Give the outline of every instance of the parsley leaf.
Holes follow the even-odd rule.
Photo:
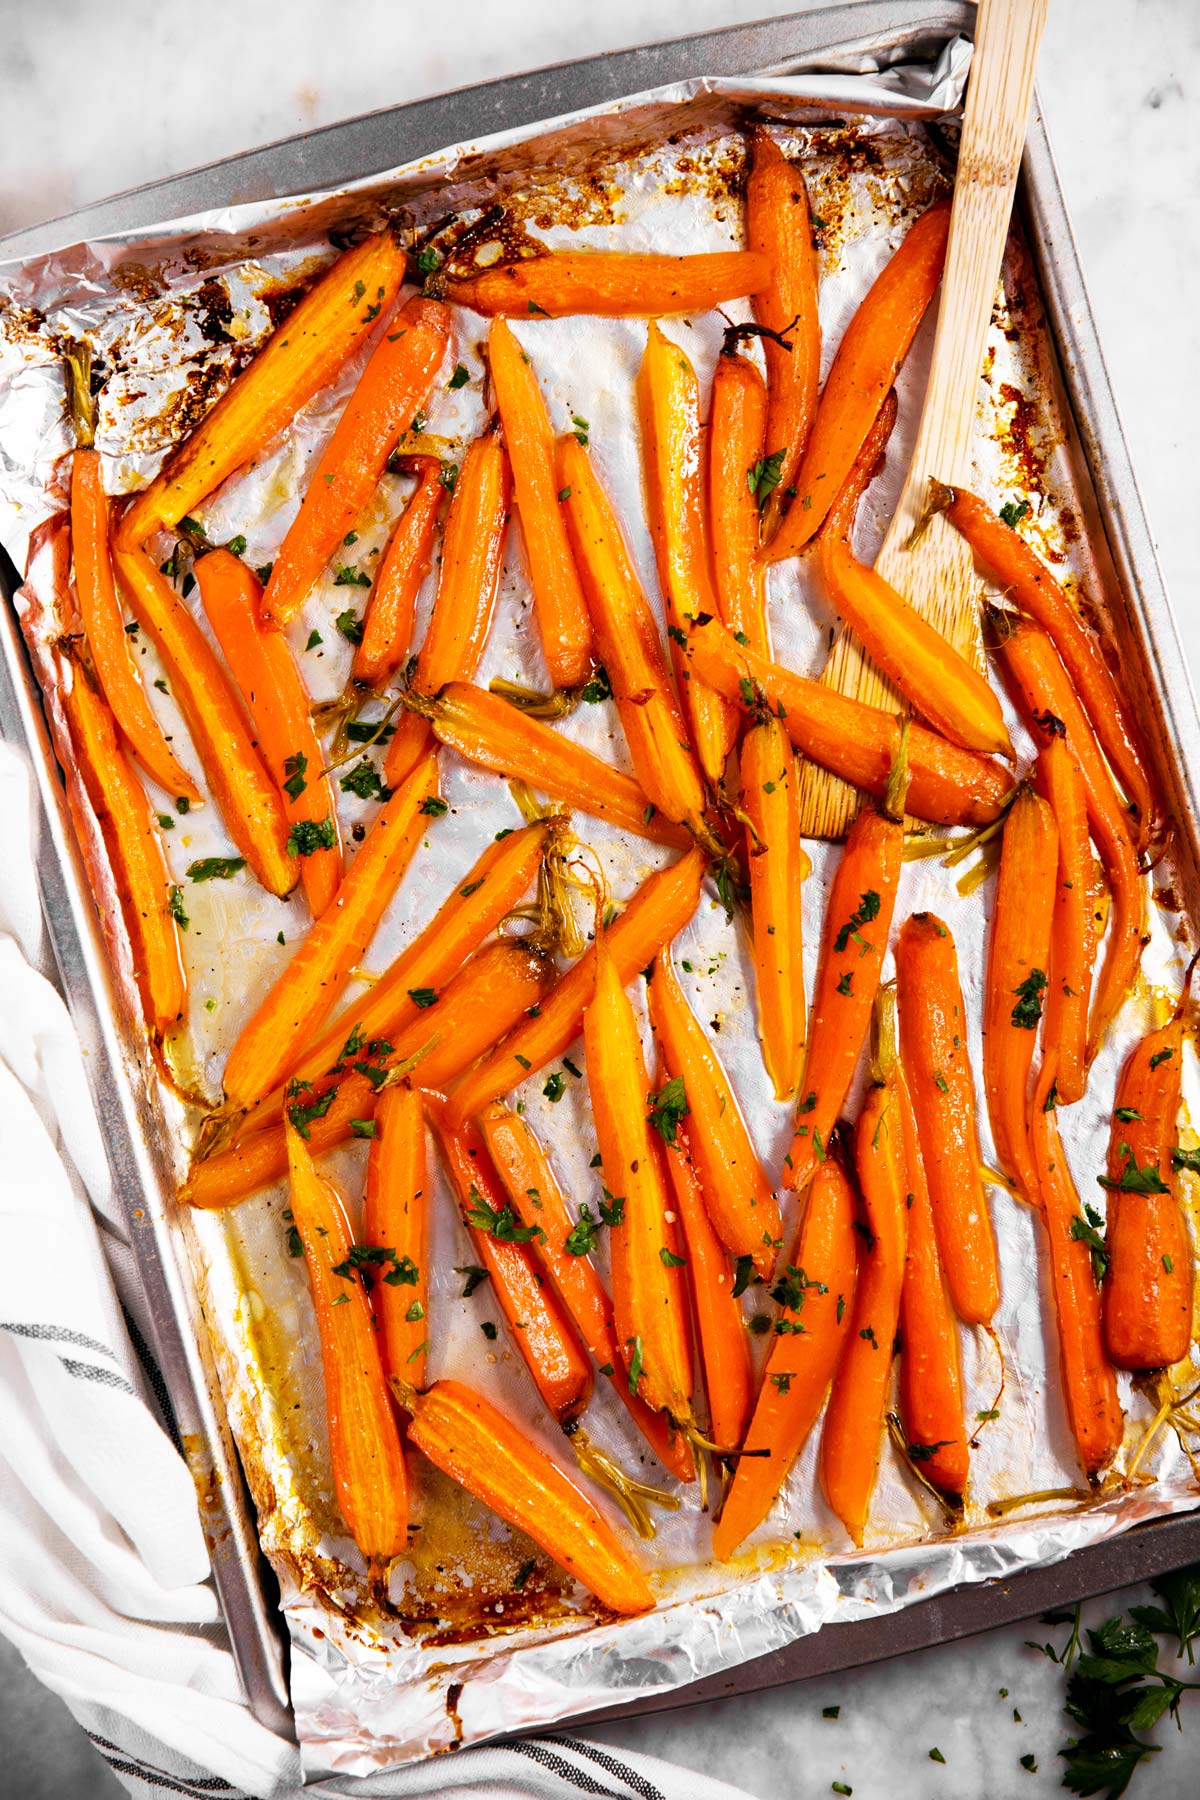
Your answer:
[[[783,463],[787,446],[761,458],[747,470],[747,486],[760,512],[765,508],[771,494],[780,483]]]
[[[652,1094],[647,1097],[650,1108],[646,1120],[667,1144],[673,1146],[677,1143],[677,1132],[681,1120],[688,1115],[690,1110],[682,1077],[677,1076],[668,1081],[656,1096]]]
[[[333,849],[337,843],[336,828],[331,817],[327,816],[321,820],[296,820],[290,827],[285,849],[289,855],[307,857],[321,850]]]
[[[521,1225],[511,1205],[507,1204],[498,1211],[490,1206],[473,1184],[469,1191],[469,1204],[466,1210],[467,1221],[470,1225],[501,1242],[512,1243],[527,1243],[535,1238],[543,1242],[545,1235],[540,1228]]]
[[[872,889],[860,895],[860,903],[849,919],[840,929],[835,939],[834,947],[835,953],[840,954],[846,950],[852,937],[861,944],[862,940],[858,935],[862,926],[873,920],[879,915],[881,903],[879,894]]]
[[[216,879],[229,879],[240,871],[245,865],[245,859],[241,857],[208,857],[189,864],[186,874],[195,884]]]
[[[1024,1029],[1035,1029],[1042,1016],[1042,996],[1047,984],[1047,978],[1042,970],[1035,968],[1013,991],[1017,997],[1017,1003],[1011,1011],[1011,1021],[1014,1026]]]

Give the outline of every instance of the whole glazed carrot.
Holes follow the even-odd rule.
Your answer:
[[[295,518],[277,552],[263,598],[263,617],[279,627],[288,623],[303,606],[335,549],[358,519],[378,485],[391,452],[427,399],[450,340],[450,315],[443,303],[415,295],[394,315],[373,352],[318,463]]]
[[[319,1174],[299,1132],[288,1126],[287,1143],[291,1209],[303,1247],[320,1340],[332,1474],[339,1509],[375,1580],[385,1579],[387,1563],[404,1551],[407,1541],[408,1508],[406,1470],[368,1298],[351,1261],[353,1237],[339,1191]]]
[[[508,779],[518,779],[557,800],[653,842],[683,849],[691,840],[688,830],[661,817],[637,782],[545,722],[517,708],[501,696],[466,682],[454,681],[443,687],[433,700],[416,702],[440,743],[476,764]]]
[[[687,663],[708,685],[758,715],[764,700],[784,725],[796,751],[879,799],[883,797],[901,748],[901,726],[898,717],[839,694],[824,684],[793,673],[738,642],[715,618],[690,630]],[[998,817],[1012,786],[1011,776],[997,763],[959,747],[914,721],[907,732],[907,755],[910,774],[907,802],[911,814],[940,824],[985,824]]]
[[[901,1056],[917,1124],[939,1254],[956,1313],[966,1324],[985,1325],[991,1321],[999,1301],[999,1270],[995,1234],[982,1181],[975,1087],[955,942],[948,926],[933,913],[912,914],[899,933],[895,955]]]
[[[387,685],[407,656],[411,642],[418,593],[432,565],[437,518],[446,492],[442,465],[437,457],[421,455],[406,459],[406,466],[416,477],[416,484],[392,533],[373,583],[363,621],[362,639],[355,651],[351,674],[355,684],[377,691]]]
[[[1087,629],[1067,594],[1015,528],[1009,526],[975,495],[964,488],[936,488],[935,502],[969,543],[982,569],[1004,592],[1009,602],[1031,617],[1049,634],[1069,675],[1072,686],[1107,759],[1137,816],[1137,843],[1144,850],[1154,825],[1155,799],[1140,732],[1095,636]]]
[[[1064,1396],[1072,1433],[1084,1471],[1092,1479],[1113,1459],[1123,1440],[1123,1419],[1114,1371],[1107,1358],[1101,1322],[1101,1304],[1084,1215],[1058,1129],[1054,1098],[1057,1059],[1051,1046],[1043,1062],[1030,1115],[1030,1145],[1037,1181],[1036,1194],[1047,1239]]]
[[[678,256],[595,251],[573,252],[553,251],[448,281],[446,291],[450,302],[489,316],[499,315],[516,318],[561,317],[577,314],[642,318],[708,311],[726,301],[754,292],[769,278],[766,260],[753,252],[717,252]]]
[[[1140,1038],[1122,1068],[1116,1092],[1106,1174],[1107,1208],[1105,1243],[1107,1267],[1102,1289],[1104,1338],[1109,1358],[1117,1367],[1138,1370],[1170,1366],[1187,1356],[1192,1331],[1193,1273],[1189,1236],[1175,1184],[1175,1169],[1196,1159],[1181,1157],[1176,1148],[1184,1038],[1180,1010],[1163,1027]]]
[[[565,1052],[578,1033],[594,988],[596,960],[594,944],[541,1002],[537,1017],[522,1022],[450,1095],[449,1114],[454,1121],[474,1115],[492,1099],[506,1095],[528,1075],[536,1075],[549,1061]],[[673,865],[650,876],[607,929],[608,945],[622,983],[630,981],[689,922],[698,905],[705,860],[696,848]]]
[[[698,383],[692,366],[682,349],[651,323],[637,383],[637,401],[641,433],[648,520],[654,545],[660,587],[664,597],[675,676],[701,768],[710,784],[719,785],[737,729],[736,713],[694,673],[685,652],[689,621],[717,615],[718,603],[712,583],[703,496]]]
[[[248,1107],[270,1090],[297,1059],[298,1051],[334,1004],[375,931],[427,826],[423,804],[437,793],[437,760],[427,757],[382,808],[329,907],[313,925],[280,976],[241,1031],[230,1053],[222,1076],[226,1100],[233,1107]]]
[[[401,1405],[410,1413],[408,1438],[428,1459],[508,1523],[523,1531],[614,1614],[633,1615],[654,1607],[653,1593],[627,1547],[586,1497],[531,1439],[525,1436],[480,1393],[457,1382],[441,1380],[421,1395],[402,1383],[394,1388]]]
[[[289,829],[277,786],[250,731],[227,676],[209,642],[171,584],[142,550],[116,549],[114,559],[119,578],[136,605],[139,622],[150,632],[167,666],[171,691],[181,707],[209,788],[238,851],[261,884],[277,897],[285,897],[299,880],[298,860],[287,852]]]
[[[113,866],[145,1020],[150,1032],[161,1038],[184,1017],[187,995],[174,889],[148,797],[130,765],[118,739],[111,711],[78,658],[71,663],[71,684],[60,689],[78,769]]]
[[[1074,1104],[1084,1096],[1087,1079],[1088,1015],[1097,947],[1095,877],[1087,814],[1087,796],[1081,771],[1064,738],[1053,734],[1043,745],[1034,769],[1036,789],[1052,808],[1058,833],[1058,868],[1045,1005],[1045,1039],[1058,1050],[1058,1099],[1061,1104]]]
[[[71,469],[71,547],[81,619],[98,680],[126,743],[147,775],[171,797],[184,796],[194,805],[203,803],[199,790],[172,752],[147,699],[131,654],[131,644],[114,583],[109,538],[109,507],[103,487],[101,458],[93,448],[79,448],[73,453]]]
[[[471,957],[441,995],[391,1040],[361,1039],[353,1029],[329,1075],[335,1078],[322,1088],[299,1082],[290,1083],[285,1116],[308,1132],[313,1153],[322,1152],[359,1135],[374,1116],[378,1096],[389,1076],[395,1081],[410,1063],[419,1082],[438,1092],[464,1073],[502,1033],[536,1007],[552,980],[553,966],[541,953],[512,940],[502,940]],[[205,1208],[226,1208],[279,1178],[287,1165],[283,1126],[279,1122],[236,1141],[230,1147],[193,1164],[179,1197],[184,1203]]]
[[[801,1193],[825,1155],[867,1037],[887,944],[901,869],[903,826],[865,807],[852,825],[829,892],[795,1132],[782,1177],[783,1186]]]
[[[600,655],[610,681],[636,777],[649,800],[661,814],[703,836],[706,795],[679,703],[673,688],[654,615],[639,580],[618,521],[585,449],[571,436],[558,441],[557,476],[566,521]]]
[[[760,127],[753,132],[749,173],[746,185],[746,228],[748,245],[768,258],[771,271],[769,283],[755,294],[753,302],[757,322],[778,336],[763,338],[769,400],[766,438],[771,455],[782,452],[776,485],[766,504],[763,538],[769,542],[790,505],[790,495],[817,411],[820,379],[821,339],[818,305],[819,263],[808,193],[800,168],[788,160],[767,131]]]
[[[755,364],[733,351],[719,355],[712,379],[709,414],[706,500],[713,579],[722,619],[734,634],[743,634],[762,655],[770,655],[767,623],[765,570],[760,555],[761,507],[773,500],[779,489],[758,495],[766,471],[767,389]]]
[[[769,715],[745,732],[740,753],[741,786],[740,807],[748,822],[745,854],[750,884],[751,937],[755,970],[758,1030],[765,1065],[778,1100],[793,1098],[800,1080],[806,1035],[806,1006],[802,946],[802,888],[812,866],[800,838],[799,777],[794,753],[783,723]]]
[[[782,1225],[779,1207],[757,1155],[728,1076],[684,996],[667,948],[655,958],[648,986],[650,1018],[662,1057],[672,1081],[683,1084],[681,1102],[692,1122],[688,1141],[713,1229],[732,1256],[750,1256],[757,1271],[765,1277],[772,1273],[781,1243]]]
[[[403,1082],[384,1089],[375,1107],[372,1138],[368,1158],[363,1218],[364,1245],[390,1253],[390,1260],[375,1263],[371,1299],[384,1375],[401,1379],[419,1390],[424,1388],[429,1331],[427,1261],[429,1194],[423,1105],[420,1093]]]
[[[512,467],[515,495],[539,632],[553,689],[574,690],[584,683],[593,664],[592,628],[558,500],[563,483],[556,478],[554,434],[532,363],[503,317],[491,325],[488,337],[489,367]]]
[[[494,425],[469,446],[456,481],[443,535],[441,559],[432,613],[409,686],[416,694],[432,696],[448,682],[473,678],[489,634],[503,563],[511,499],[511,481],[507,456]],[[415,713],[406,713],[399,723],[385,761],[385,778],[390,786],[398,786],[425,753],[431,738],[427,721]]]
[[[940,282],[949,231],[950,203],[938,202],[917,219],[860,304],[843,337],[826,381],[808,442],[794,480],[796,496],[786,520],[765,552],[771,562],[797,554],[819,529],[853,463],[911,345],[917,329]]]
[[[1057,829],[1050,807],[1029,787],[1020,789],[1005,821],[985,980],[983,1036],[984,1085],[993,1140],[1000,1167],[1028,1203],[1037,1203],[1038,1185],[1032,1163],[1028,1129],[1029,1083],[1047,984],[1058,861]]]
[[[778,1285],[780,1309],[753,1416],[713,1536],[713,1555],[728,1562],[741,1542],[763,1522],[816,1422],[844,1347],[853,1313],[858,1257],[855,1195],[836,1147],[818,1169],[810,1187],[794,1257]]]
[[[537,1229],[517,1225],[507,1196],[477,1125],[473,1121],[452,1129],[439,1097],[426,1095],[426,1111],[440,1149],[446,1174],[454,1191],[476,1256],[491,1278],[491,1288],[513,1339],[549,1412],[564,1429],[578,1419],[590,1401],[593,1385],[592,1369],[573,1322],[557,1293],[546,1285],[531,1241]]]
[[[337,892],[343,873],[341,837],[334,804],[322,776],[323,752],[312,722],[310,698],[283,634],[261,622],[261,588],[253,573],[227,550],[219,549],[197,560],[196,575],[205,611],[254,727],[260,749],[277,786],[289,828],[289,845],[298,844],[301,879],[314,918],[320,917]]]

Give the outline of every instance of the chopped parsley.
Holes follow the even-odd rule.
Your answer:
[[[647,1098],[650,1109],[647,1115],[647,1121],[667,1145],[674,1146],[677,1142],[678,1128],[681,1120],[688,1115],[690,1110],[682,1077],[676,1076],[667,1082],[657,1095],[651,1094]]]
[[[285,849],[289,855],[307,857],[321,850],[332,850],[337,842],[336,829],[332,817],[328,816],[321,820],[297,820],[290,827]]]
[[[245,866],[245,857],[210,857],[195,861],[189,865],[186,874],[195,884],[217,879],[230,879]]]
[[[1017,997],[1017,1003],[1011,1011],[1011,1022],[1017,1028],[1034,1030],[1042,1016],[1042,996],[1047,985],[1046,974],[1040,969],[1034,968],[1013,992]]]

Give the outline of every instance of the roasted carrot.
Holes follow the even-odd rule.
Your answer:
[[[277,552],[263,598],[263,616],[278,627],[287,624],[303,606],[332,554],[358,519],[382,477],[390,453],[428,397],[450,338],[450,315],[443,303],[415,295],[397,312],[373,352],[316,467],[297,514]]]
[[[379,1345],[385,1376],[396,1376],[419,1390],[425,1386],[425,1368],[429,1334],[427,1248],[429,1206],[422,1095],[403,1082],[382,1091],[375,1109],[367,1170],[363,1218],[364,1245],[378,1257],[372,1265],[371,1305],[379,1336]]]
[[[323,753],[312,722],[310,698],[284,636],[261,621],[261,587],[251,570],[222,548],[198,560],[195,570],[205,611],[256,732],[259,747],[277,786],[290,830],[289,845],[298,844],[301,879],[314,919],[320,916],[333,899],[342,878],[342,849],[336,809],[322,776]]]
[[[867,1036],[885,954],[901,869],[903,826],[865,807],[852,825],[829,892],[795,1133],[782,1176],[783,1186],[801,1192],[827,1153],[830,1135],[837,1122]]]
[[[1009,602],[1036,621],[1049,634],[1070,677],[1071,684],[1106,757],[1138,818],[1138,846],[1144,849],[1154,823],[1155,797],[1142,740],[1134,717],[1093,633],[1086,627],[1065,591],[1022,537],[975,495],[962,488],[939,489],[939,497],[946,499],[945,516],[965,536],[984,572],[1003,590]]]
[[[135,666],[113,576],[109,536],[109,505],[103,489],[100,455],[93,448],[79,448],[73,454],[71,472],[71,546],[81,618],[98,679],[124,739],[146,774],[171,797],[184,796],[193,804],[201,804],[201,795],[193,780],[176,759],[149,704]]]
[[[820,1479],[827,1500],[857,1546],[861,1547],[878,1468],[905,1274],[908,1179],[894,1070],[868,1093],[855,1132],[856,1164],[866,1226],[849,1332],[834,1378],[820,1446]]]
[[[433,696],[448,682],[473,678],[490,630],[503,562],[511,494],[508,458],[493,427],[470,444],[455,484],[443,537],[442,550],[432,614],[409,686],[415,694]],[[384,764],[387,784],[396,787],[414,767],[429,745],[430,731],[426,720],[412,712],[401,719]]]
[[[860,506],[868,488],[885,466],[886,452],[898,415],[897,393],[893,387],[888,392],[817,535],[818,541],[825,535],[842,535],[852,542]]]
[[[399,292],[406,266],[406,251],[390,230],[369,237],[343,254],[323,274],[185,441],[171,454],[150,487],[135,500],[121,521],[119,535],[123,547],[139,546],[158,528],[170,529],[240,467],[261,452],[366,339],[380,313],[389,309]]]
[[[739,1545],[766,1518],[819,1415],[850,1328],[857,1275],[856,1198],[836,1147],[814,1176],[806,1201],[794,1262],[786,1267],[777,1288],[780,1309],[754,1411],[713,1538],[714,1556],[728,1562]]]
[[[630,1387],[654,1410],[661,1411],[690,1438],[696,1431],[692,1402],[693,1380],[685,1295],[669,1222],[671,1197],[660,1149],[647,1118],[650,1088],[636,1017],[623,987],[614,956],[603,935],[597,938],[595,988],[584,1017],[584,1039],[590,1096],[605,1183],[619,1216],[610,1227],[609,1240],[615,1327],[628,1361]]]
[[[786,520],[765,552],[771,562],[797,554],[819,529],[893,383],[941,278],[949,230],[949,202],[938,202],[915,222],[860,304],[843,337],[826,380],[808,442],[795,477],[796,498]]]
[[[714,581],[721,616],[731,632],[745,636],[760,654],[770,655],[767,621],[765,572],[759,549],[762,504],[770,504],[764,490],[761,501],[758,492],[765,467],[768,393],[757,367],[742,356],[732,353],[719,355],[712,379],[709,420],[706,495]]]
[[[397,1396],[410,1415],[408,1439],[434,1464],[510,1524],[526,1534],[614,1613],[628,1615],[650,1610],[655,1603],[651,1589],[628,1549],[592,1504],[530,1438],[525,1436],[480,1394],[460,1383],[442,1380],[421,1396],[401,1385]]]
[[[680,1434],[673,1432],[662,1414],[653,1411],[629,1388],[628,1355],[617,1340],[612,1302],[589,1256],[598,1225],[585,1205],[578,1220],[572,1220],[547,1154],[527,1120],[502,1102],[492,1102],[479,1116],[478,1124],[513,1210],[523,1227],[537,1229],[536,1250],[598,1368],[608,1372],[614,1390],[663,1465],[685,1483],[695,1478],[691,1448]]]
[[[438,786],[436,760],[428,756],[380,811],[328,909],[317,919],[282,973],[239,1034],[227,1061],[223,1079],[226,1099],[230,1107],[247,1107],[270,1090],[294,1063],[306,1040],[332,1007],[376,929],[428,824],[423,808]]]
[[[1087,1079],[1088,1016],[1097,945],[1094,865],[1088,827],[1086,791],[1079,766],[1063,738],[1050,736],[1037,758],[1034,777],[1038,792],[1052,808],[1058,833],[1058,862],[1045,1007],[1045,1041],[1058,1049],[1058,1099],[1061,1104],[1074,1104],[1083,1097]]]
[[[351,1259],[353,1239],[342,1198],[333,1184],[321,1177],[299,1132],[288,1126],[287,1145],[291,1208],[304,1251],[320,1340],[332,1473],[339,1510],[375,1579],[385,1580],[388,1563],[406,1548],[408,1507],[405,1465],[368,1299]]]
[[[446,492],[442,465],[436,457],[422,455],[411,458],[409,467],[418,479],[406,507],[393,531],[373,584],[363,620],[363,634],[352,664],[352,679],[361,686],[375,690],[385,687],[409,653],[417,596],[432,565],[435,531],[442,500]]]
[[[573,1423],[587,1407],[593,1388],[592,1370],[577,1332],[558,1294],[544,1283],[532,1244],[538,1228],[519,1226],[478,1126],[471,1120],[455,1130],[446,1123],[443,1103],[430,1094],[426,1100],[427,1115],[435,1132],[446,1173],[454,1191],[475,1252],[491,1278],[491,1291],[505,1317],[507,1327],[547,1408],[561,1427]]]
[[[515,707],[499,695],[466,682],[449,682],[432,700],[418,702],[423,717],[428,718],[439,742],[474,763],[508,779],[516,779],[570,806],[654,842],[682,849],[691,841],[688,830],[661,817],[637,782],[543,721]]]
[[[1051,1046],[1043,1062],[1030,1115],[1030,1148],[1037,1180],[1036,1193],[1048,1242],[1052,1291],[1057,1321],[1063,1390],[1072,1433],[1083,1468],[1089,1477],[1096,1477],[1117,1453],[1123,1438],[1123,1419],[1114,1371],[1107,1358],[1102,1328],[1100,1295],[1093,1266],[1088,1227],[1058,1129],[1054,1098],[1057,1059]]]
[[[720,783],[737,728],[736,712],[695,673],[686,654],[688,621],[718,615],[718,602],[712,585],[710,553],[703,500],[703,464],[700,445],[699,390],[695,372],[683,350],[651,323],[637,384],[648,520],[654,544],[659,581],[665,604],[675,675],[701,768],[714,787]]]
[[[752,252],[720,252],[678,256],[587,251],[569,252],[553,251],[447,282],[447,298],[486,316],[529,318],[590,314],[598,316],[647,318],[707,311],[725,301],[755,292],[769,277],[766,259]]]
[[[412,1063],[413,1084],[439,1091],[462,1074],[501,1034],[539,1004],[552,978],[553,966],[543,955],[512,940],[502,940],[472,957],[436,1001],[390,1040],[362,1039],[353,1030],[329,1074],[333,1079],[325,1086],[289,1082],[286,1113],[296,1127],[306,1130],[313,1153],[323,1152],[360,1134],[355,1127],[371,1120],[386,1077]],[[227,1207],[277,1180],[287,1167],[283,1125],[279,1123],[256,1132],[204,1160],[194,1162],[179,1196],[186,1204],[208,1208]]]
[[[748,1255],[764,1278],[773,1269],[781,1243],[782,1226],[779,1208],[756,1153],[729,1078],[682,992],[668,949],[656,956],[648,988],[650,1017],[663,1059],[674,1084],[682,1084],[682,1100],[691,1123],[689,1141],[706,1207],[716,1233],[732,1256]]]
[[[665,1160],[678,1217],[682,1224],[682,1247],[687,1259],[683,1279],[691,1297],[694,1332],[704,1376],[710,1438],[721,1446],[741,1446],[755,1401],[748,1331],[739,1300],[734,1297],[735,1273],[724,1247],[714,1229],[696,1171],[689,1132],[683,1119],[675,1126],[675,1143],[666,1145]],[[664,1085],[660,1068],[660,1094]]]
[[[536,1074],[552,1059],[564,1053],[578,1033],[596,981],[594,944],[560,980],[542,1003],[538,1017],[522,1023],[450,1096],[450,1114],[454,1121],[475,1114],[491,1100],[506,1095],[528,1075]],[[621,982],[629,982],[688,923],[698,906],[704,862],[700,852],[696,849],[673,865],[650,876],[607,930],[607,939]]]
[[[61,690],[79,773],[102,832],[113,867],[132,954],[133,968],[148,1029],[159,1037],[171,1029],[186,1013],[187,991],[172,883],[149,801],[120,744],[109,708],[81,662],[72,662],[70,685]]]
[[[807,189],[800,169],[786,158],[765,128],[753,133],[750,170],[746,185],[746,227],[749,246],[769,258],[772,278],[753,298],[756,320],[777,336],[764,338],[769,404],[766,437],[772,456],[782,452],[776,485],[766,505],[764,538],[769,541],[790,505],[790,496],[817,410],[820,378],[821,338],[818,304],[819,264]]]
[[[933,913],[914,913],[900,929],[895,955],[901,1054],[916,1118],[941,1263],[956,1312],[968,1325],[988,1324],[999,1302],[999,1271],[995,1236],[982,1181],[975,1088],[955,943],[948,927]]]
[[[1146,922],[1146,893],[1140,872],[1132,822],[1120,802],[1094,736],[1048,633],[1024,618],[1009,628],[998,647],[1026,722],[1039,744],[1062,735],[1080,770],[1086,791],[1089,828],[1100,854],[1113,905],[1104,966],[1094,993],[1089,1031],[1089,1064],[1134,984],[1141,958]]]
[[[802,950],[802,887],[812,865],[800,842],[799,782],[794,753],[783,723],[769,716],[746,732],[741,749],[741,810],[747,819],[746,862],[749,874],[752,947],[755,967],[758,1029],[765,1065],[778,1100],[794,1097],[800,1079],[806,1033],[806,1005]]]
[[[1106,1178],[1107,1208],[1105,1243],[1107,1270],[1102,1289],[1104,1336],[1109,1357],[1117,1367],[1137,1370],[1169,1366],[1185,1358],[1192,1337],[1193,1275],[1189,1235],[1175,1187],[1177,1128],[1181,1099],[1183,1028],[1179,1012],[1163,1027],[1140,1038],[1125,1063],[1116,1092]]]
[[[556,475],[573,548],[600,656],[608,675],[637,779],[649,800],[662,815],[703,835],[706,797],[681,710],[671,683],[657,625],[633,564],[620,525],[583,446],[572,436],[559,440]]]
[[[1030,1076],[1047,985],[1058,860],[1057,830],[1050,806],[1029,788],[1023,788],[1014,799],[1005,824],[985,979],[983,1038],[984,1085],[996,1154],[1001,1171],[1011,1178],[1024,1199],[1036,1204],[1037,1185],[1031,1162],[1027,1123]]]
[[[299,877],[297,859],[287,852],[289,829],[277,786],[250,731],[227,676],[209,642],[168,580],[141,549],[117,549],[114,558],[117,574],[136,604],[139,621],[151,634],[167,665],[172,691],[183,712],[209,787],[237,849],[262,885],[279,898],[288,895]]]
[[[901,725],[897,717],[838,693],[824,684],[796,674],[737,642],[731,633],[715,619],[691,630],[688,642],[688,665],[708,684],[756,715],[763,711],[763,699],[784,724],[795,750],[875,797],[882,799],[901,747]],[[910,778],[906,804],[911,814],[936,823],[983,824],[998,818],[1013,782],[1001,765],[957,746],[915,722],[908,731],[907,754]]]
[[[514,488],[538,626],[552,688],[570,690],[581,686],[593,664],[591,624],[557,497],[561,486],[555,475],[554,435],[533,365],[502,316],[491,325],[488,338],[490,372],[513,470]]]

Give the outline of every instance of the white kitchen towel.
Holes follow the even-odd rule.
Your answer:
[[[148,1348],[144,1305],[89,1092],[80,1045],[61,997],[41,972],[47,956],[32,859],[38,821],[29,772],[18,752],[0,742],[0,1267],[0,1627],[41,1680],[62,1697],[131,1793],[282,1799],[301,1790],[297,1747],[258,1724],[245,1705],[213,1591],[191,1477],[172,1437],[173,1421],[157,1404],[163,1385]],[[525,1797],[603,1796],[617,1800],[739,1800],[740,1790],[643,1756],[619,1754],[581,1740],[552,1736],[469,1752],[387,1776],[322,1782],[320,1793],[361,1796]]]

